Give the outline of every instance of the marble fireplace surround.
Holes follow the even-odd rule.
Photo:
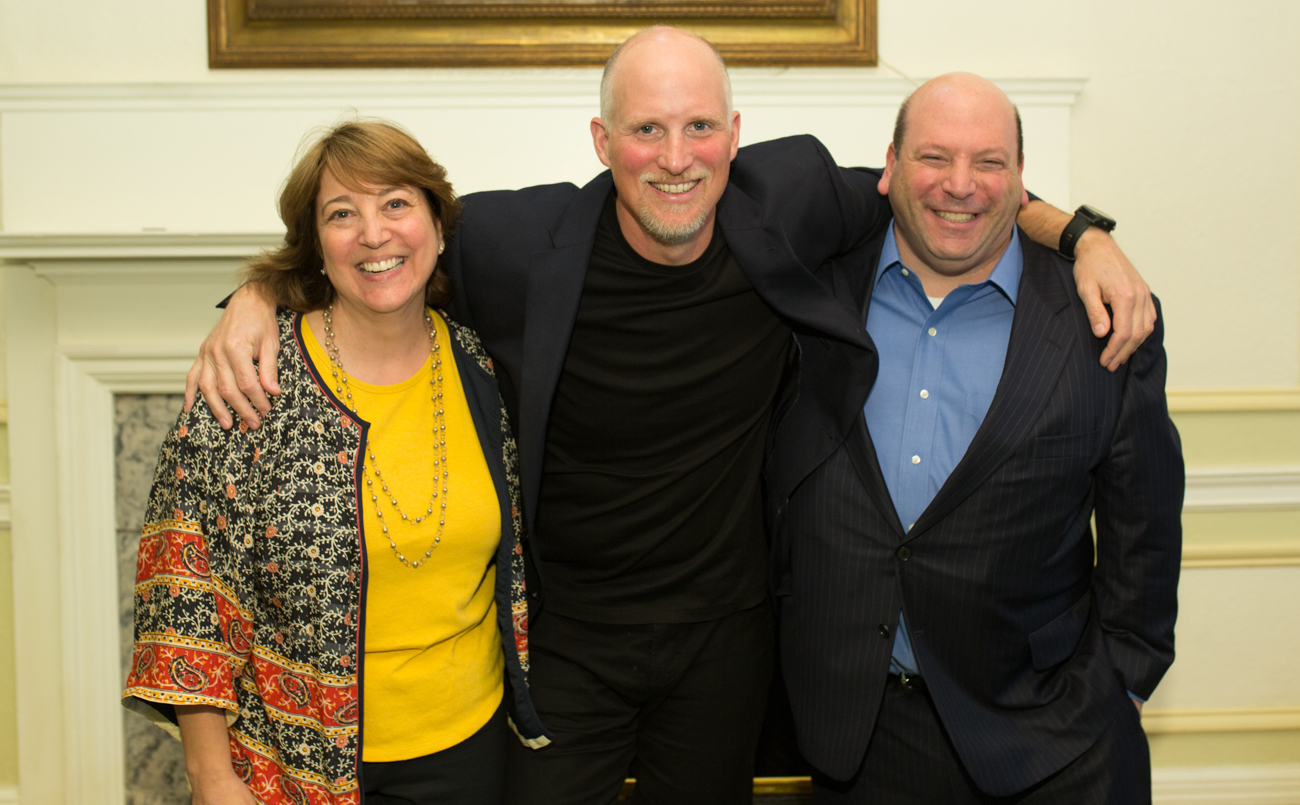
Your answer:
[[[114,480],[114,395],[177,393],[201,339],[217,318],[212,304],[231,290],[241,260],[280,239],[276,233],[0,233],[0,259],[4,266],[12,469],[12,502],[20,799],[25,804],[122,805],[124,784]],[[117,113],[150,104],[182,115],[217,102],[218,89],[207,88],[188,100],[139,88],[0,88],[0,110],[7,138],[13,116],[48,116],[51,131],[71,114]],[[1011,93],[1044,137],[1032,144],[1043,178],[1034,188],[1063,205],[1069,198],[1069,109],[1083,85],[1082,81],[1019,79]],[[849,101],[894,109],[907,88],[899,79],[877,79],[868,95],[834,88],[818,97],[829,106]],[[737,81],[737,106],[768,91],[771,110],[793,96],[775,77]],[[266,87],[247,87],[256,104],[269,105]],[[15,189],[8,185],[5,221],[12,220]],[[376,90],[372,85],[344,90],[358,99]],[[338,88],[321,106],[337,103]]]

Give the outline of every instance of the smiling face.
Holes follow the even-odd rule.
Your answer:
[[[894,211],[896,236],[902,257],[922,278],[935,280],[946,291],[961,283],[979,282],[988,277],[1008,245],[1018,208],[1028,201],[1021,182],[1022,161],[1018,150],[1014,107],[1002,92],[986,80],[967,74],[953,74],[932,80],[916,91],[909,104],[904,138],[898,153],[891,143],[879,191],[888,194]]]
[[[673,28],[653,28],[633,38],[621,51],[609,77],[612,103],[606,119],[594,118],[591,126],[595,148],[601,161],[610,168],[618,196],[617,212],[623,233],[637,253],[656,262],[679,265],[696,259],[709,244],[716,205],[727,185],[730,164],[738,149],[739,114],[728,109],[725,71],[717,57],[706,43]]]
[[[346,314],[369,318],[386,314],[422,315],[426,286],[434,270],[442,242],[441,233],[423,190],[409,186],[381,187],[355,182],[349,188],[327,169],[321,175],[316,207],[318,233],[324,268],[336,294],[335,307]]]

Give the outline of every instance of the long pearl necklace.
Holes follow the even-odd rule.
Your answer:
[[[426,309],[423,317],[430,333],[432,368],[430,380],[431,396],[434,406],[433,420],[434,454],[433,464],[434,486],[426,513],[420,516],[410,517],[403,511],[383,478],[371,445],[367,443],[368,462],[363,462],[362,471],[381,529],[397,559],[409,569],[417,569],[426,562],[440,543],[444,528],[447,504],[447,463],[440,350],[436,328]],[[436,506],[439,510],[439,519],[435,538],[422,557],[412,562],[399,550],[391,535],[375,490],[375,481],[379,481],[379,486],[400,518],[415,526],[432,517]],[[332,302],[323,313],[326,348],[336,383],[336,394],[342,395],[355,414],[356,409],[335,341],[332,325]],[[367,466],[373,471],[374,479],[368,475]],[[439,485],[441,485],[441,501],[439,501]]]

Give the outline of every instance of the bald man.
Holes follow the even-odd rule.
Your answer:
[[[772,463],[796,468],[772,490],[782,522],[781,588],[782,660],[802,750],[818,770],[817,801],[827,803],[1146,803],[1151,797],[1148,747],[1139,722],[1140,709],[1172,662],[1184,476],[1179,440],[1164,403],[1165,359],[1159,327],[1120,372],[1106,372],[1065,258],[1023,237],[1014,222],[1025,197],[1018,114],[1001,90],[977,76],[953,73],[922,85],[900,111],[879,189],[889,195],[895,218],[885,233],[825,269],[878,349],[878,365],[828,359],[814,336],[797,335],[804,353],[800,398],[779,426]],[[853,423],[828,457],[786,433],[832,432],[848,414]],[[849,398],[839,392],[846,375],[875,375],[868,395]]]
[[[870,354],[870,339],[810,268],[849,250],[886,225],[890,211],[875,187],[879,175],[839,169],[817,140],[801,136],[738,149],[740,125],[723,62],[709,43],[677,29],[658,27],[629,38],[610,59],[601,83],[601,115],[590,123],[597,157],[610,169],[582,188],[567,184],[470,195],[442,266],[456,282],[455,318],[476,329],[492,356],[519,445],[533,619],[499,613],[502,625],[529,642],[529,688],[537,713],[510,701],[512,719],[540,717],[550,740],[512,748],[507,799],[521,803],[609,803],[627,776],[637,777],[636,802],[710,805],[749,802],[755,750],[773,665],[774,644],[760,478],[772,424],[793,392],[794,332],[820,333],[836,354]],[[256,425],[257,413],[235,386],[267,405],[248,358],[276,344],[268,307],[247,290],[237,296],[191,377],[213,402],[221,385],[237,413]],[[1123,359],[1148,331],[1145,288],[1103,233],[1080,242],[1100,258],[1078,272],[1085,288],[1102,281],[1115,308],[1116,334],[1106,362]],[[1069,217],[1038,201],[1024,211],[1025,228],[1054,245]],[[239,379],[228,369],[228,351],[238,355]]]

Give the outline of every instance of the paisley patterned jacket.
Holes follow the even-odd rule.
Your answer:
[[[180,416],[161,449],[140,543],[135,598],[135,646],[123,704],[175,732],[175,705],[210,705],[226,710],[234,767],[260,802],[276,805],[359,803],[358,771],[363,738],[360,687],[367,571],[360,503],[360,468],[368,426],[336,398],[307,359],[300,314],[281,311],[278,368],[282,391],[260,429],[222,429],[203,404]],[[511,724],[524,744],[537,748],[550,742],[527,693],[528,646],[523,553],[525,537],[519,501],[516,446],[495,382],[492,363],[473,332],[448,320],[453,354],[501,506],[502,538],[496,557],[496,602],[507,672],[506,698]]]

